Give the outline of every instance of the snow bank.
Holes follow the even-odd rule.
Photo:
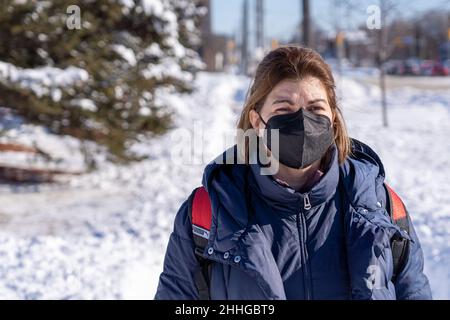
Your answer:
[[[0,298],[37,299],[152,299],[155,293],[167,243],[175,214],[187,195],[200,183],[204,165],[173,164],[169,146],[174,142],[171,133],[150,142],[144,139],[133,146],[134,151],[149,156],[148,160],[126,166],[119,166],[105,162],[98,171],[72,180],[69,185],[53,189],[47,186],[38,186],[34,189],[16,187],[0,192],[3,210],[0,217]],[[198,90],[192,95],[176,95],[158,92],[158,100],[171,104],[173,109],[183,111],[175,120],[177,126],[190,131],[194,122],[205,122],[205,130],[219,136],[223,130],[234,127],[236,103],[233,98],[236,90],[242,87],[247,80],[235,76],[199,74],[196,84]],[[204,143],[211,161],[216,155],[217,141],[210,139]]]
[[[350,134],[354,137],[368,144],[380,155],[385,167],[387,181],[403,199],[409,210],[423,246],[425,258],[425,271],[431,282],[434,298],[441,299],[450,299],[450,293],[450,216],[450,147],[449,140],[450,134],[450,91],[425,91],[407,87],[388,91],[388,112],[389,128],[383,128],[378,88],[344,77],[342,83],[342,103]]]
[[[82,145],[80,141],[70,136],[61,136],[52,134],[42,127],[24,123],[21,117],[15,116],[10,110],[0,107],[0,143],[11,143],[37,149],[46,155],[20,152],[0,152],[0,165],[10,165],[19,168],[27,168],[31,167],[37,169],[62,170],[68,172],[83,172],[87,169],[84,156],[82,152]]]

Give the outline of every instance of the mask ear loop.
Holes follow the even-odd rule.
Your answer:
[[[264,122],[264,120],[258,111],[257,113],[260,119],[264,124],[267,128],[267,124],[265,120]]]
[[[269,163],[265,165],[262,164],[259,158],[259,148],[263,146],[259,145],[261,144],[259,143],[264,144],[264,142],[262,142],[262,138],[258,136],[257,137],[258,141],[257,146],[258,144],[257,156],[257,160],[259,164],[263,167],[267,167],[270,166],[270,163]],[[267,123],[262,117],[258,111],[257,113],[260,119],[264,124],[266,128],[263,130],[267,130]]]

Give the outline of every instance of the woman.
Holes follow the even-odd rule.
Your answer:
[[[240,140],[234,148],[246,160],[244,164],[221,164],[216,161],[205,167],[203,185],[211,202],[211,226],[201,250],[194,240],[192,223],[188,212],[191,201],[184,202],[176,217],[155,299],[194,299],[205,298],[216,299],[431,299],[429,283],[423,272],[423,254],[416,234],[407,216],[408,234],[392,221],[388,212],[389,197],[384,188],[384,168],[378,156],[367,146],[348,137],[341,112],[337,105],[334,80],[330,68],[316,52],[310,49],[287,45],[270,52],[259,65],[237,128],[254,132],[259,138],[259,150]],[[396,241],[409,246],[401,246],[402,262],[398,271],[398,246],[392,245]],[[270,176],[261,172],[269,167],[277,169]]]

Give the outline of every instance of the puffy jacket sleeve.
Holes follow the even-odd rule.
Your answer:
[[[427,278],[423,271],[424,265],[424,258],[419,239],[414,229],[413,223],[409,219],[410,227],[410,234],[412,241],[410,244],[409,254],[404,267],[397,277],[395,285],[397,300],[428,300],[432,299],[431,289]]]
[[[160,276],[157,291],[154,300],[198,300],[198,291],[195,284],[194,276],[200,268],[194,252],[195,247],[192,235],[192,229],[188,214],[188,199],[181,206],[175,218],[173,231],[171,233],[164,260],[164,264],[163,271]]]

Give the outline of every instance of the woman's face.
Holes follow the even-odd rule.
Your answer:
[[[333,124],[334,116],[330,106],[328,100],[326,91],[320,80],[314,77],[307,77],[301,80],[284,80],[277,84],[269,94],[266,99],[260,111],[261,116],[266,123],[272,116],[282,114],[295,112],[302,108],[314,113],[327,116]],[[259,135],[259,129],[264,129],[265,125],[261,120],[255,110],[250,110],[250,120],[253,127]]]

